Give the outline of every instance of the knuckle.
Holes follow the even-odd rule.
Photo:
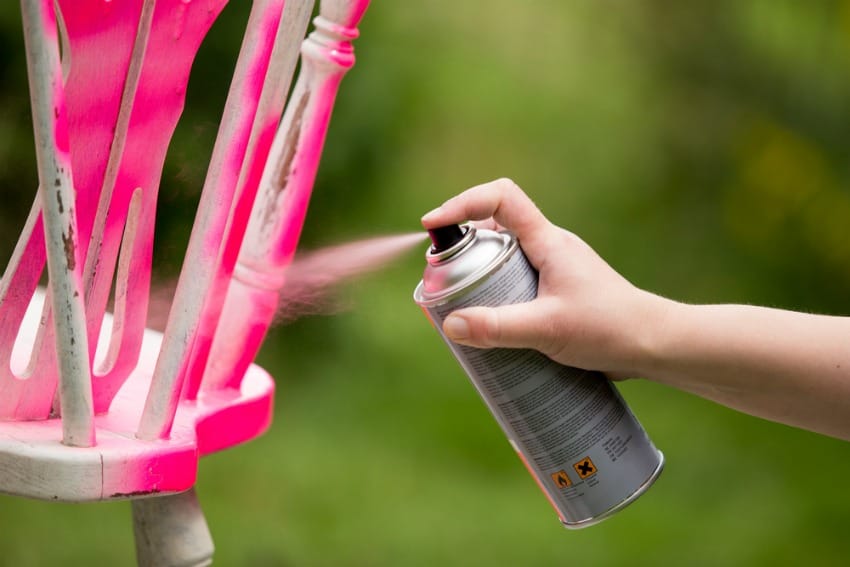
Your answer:
[[[498,179],[493,183],[505,194],[512,193],[520,193],[522,192],[518,184],[511,179],[507,177],[502,177]]]
[[[536,336],[538,345],[536,347],[539,351],[553,358],[561,354],[568,342],[568,336],[569,332],[564,320],[570,318],[564,313],[560,312],[557,305],[550,302],[546,302],[544,311],[548,314],[541,318]]]
[[[552,320],[547,319],[545,323],[541,328],[539,333],[537,336],[537,349],[548,356],[554,356],[560,349],[561,345],[558,339],[558,334],[556,326]]]
[[[480,330],[480,339],[483,344],[487,346],[495,346],[501,343],[501,327],[498,312],[492,309],[485,309],[482,314]]]

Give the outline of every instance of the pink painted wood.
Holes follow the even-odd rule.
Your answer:
[[[319,16],[314,21],[316,28],[302,45],[302,68],[281,126],[272,146],[229,289],[202,382],[203,389],[215,391],[224,388],[238,388],[241,374],[252,362],[274,317],[280,288],[284,285],[283,271],[293,258],[303,225],[334,103],[342,78],[355,63],[352,42],[359,34],[357,26],[369,4],[369,0],[334,0],[322,2]]]
[[[112,398],[136,363],[146,316],[155,204],[165,152],[183,105],[190,66],[200,42],[227,0],[187,3],[180,0],[161,0],[155,4],[140,0],[107,3],[100,0],[60,0],[71,66],[65,85],[70,159],[74,166],[76,197],[78,256],[85,266],[88,341],[95,345],[111,289],[115,266],[119,266],[115,295],[116,319],[102,364],[95,371],[93,389],[95,412],[107,411]],[[24,372],[15,372],[5,366],[0,369],[0,417],[18,419],[45,419],[53,405],[57,373],[49,333],[51,317],[46,306],[42,335],[37,340],[33,360]],[[0,355],[10,359],[13,340],[44,267],[45,249],[37,203],[5,276],[0,305]],[[119,250],[123,249],[122,260],[118,262]]]
[[[315,30],[303,44],[303,69],[279,129],[278,124],[313,0],[254,0],[165,335],[144,328],[149,289],[154,212],[166,150],[184,104],[190,68],[200,43],[227,0],[21,0],[29,19],[27,45],[45,49],[28,52],[42,196],[36,201],[0,285],[0,391],[0,491],[38,498],[82,501],[173,494],[193,486],[199,457],[261,435],[271,421],[274,384],[267,372],[250,363],[270,322],[269,300],[277,296],[279,274],[292,258],[301,230],[340,79],[354,63],[352,43],[367,0],[329,0],[323,3]],[[60,72],[54,6],[58,7],[66,78]],[[47,261],[50,279],[46,295],[36,287]],[[143,500],[134,503],[141,518],[155,513]],[[224,348],[222,340],[247,347],[244,353]],[[115,316],[106,311],[112,293]]]
[[[21,0],[39,172],[40,191],[0,285],[0,368],[0,491],[29,497],[73,501],[131,499],[139,565],[208,565],[212,559],[214,545],[193,489],[199,457],[252,439],[267,429],[271,420],[274,384],[267,372],[228,351],[223,359],[238,363],[227,371],[218,362],[216,378],[199,388],[218,333],[222,302],[265,301],[271,291],[262,287],[263,274],[276,274],[291,257],[301,230],[339,79],[354,62],[350,44],[367,2],[329,0],[316,21],[317,29],[304,44],[304,70],[280,133],[275,134],[314,0],[254,0],[165,335],[146,329],[156,199],[167,147],[184,104],[190,68],[201,42],[227,0]],[[269,266],[252,265],[262,292],[256,296],[226,293],[249,220],[259,215],[262,222],[248,242],[270,235],[277,236],[257,259],[269,261]],[[251,336],[233,337],[257,349],[268,322],[259,335],[239,321]],[[46,263],[50,280],[46,294],[36,287]],[[250,213],[259,186],[264,187],[259,208]],[[115,314],[106,313],[111,294]],[[59,29],[64,60],[60,66]],[[234,315],[225,310],[225,326]],[[252,304],[235,305],[252,312]]]
[[[53,0],[21,0],[29,19],[28,45],[41,49],[30,66],[43,198],[36,201],[0,287],[0,353],[8,363],[0,367],[0,491],[32,497],[81,501],[178,492],[193,486],[199,457],[260,435],[270,424],[274,386],[270,376],[254,365],[245,373],[241,389],[207,393],[169,416],[175,425],[158,441],[140,440],[137,435],[158,359],[162,360],[162,335],[145,329],[155,202],[166,150],[182,108],[191,65],[201,41],[227,0],[136,0],[112,3],[101,0],[59,0],[67,76],[63,83],[58,57],[57,26],[53,18]],[[280,19],[283,0],[256,1],[230,93],[237,93],[227,107],[209,176],[219,188],[222,175],[238,176],[245,158],[246,134],[269,125],[255,126],[254,121]],[[64,394],[54,401],[58,374],[64,384],[66,363],[75,358],[61,350],[57,365],[55,336],[77,343],[77,365],[85,373],[73,372],[72,382],[82,384],[90,399],[68,405]],[[208,237],[208,215],[227,219],[230,203],[213,200],[200,212],[199,231]],[[70,418],[67,409],[78,406],[89,413],[81,434],[61,435]],[[50,271],[49,301],[35,288],[48,258]],[[65,312],[54,306],[64,301],[81,314],[75,325],[65,325]],[[297,36],[278,40],[281,53],[290,41],[296,52],[304,31]],[[113,279],[115,316],[105,314]],[[59,272],[50,262],[53,249],[62,253]],[[78,287],[56,287],[63,275]],[[45,245],[45,229],[49,238],[67,246]],[[94,445],[85,449],[62,447],[60,439],[68,445]],[[221,248],[221,236],[204,243]],[[172,395],[179,394],[179,381],[172,380]],[[282,97],[286,88],[265,90]]]
[[[271,63],[258,107],[257,115],[240,175],[232,214],[228,221],[225,241],[209,292],[203,306],[199,327],[189,362],[184,397],[194,400],[197,396],[204,369],[210,354],[213,338],[220,319],[221,310],[258,189],[263,170],[267,162],[271,145],[280,122],[286,97],[298,57],[298,49],[284,49],[287,37],[303,37],[313,8],[314,0],[308,0],[299,4],[291,2],[286,4],[282,22],[278,30],[278,39],[271,57]]]
[[[137,434],[141,439],[150,440],[167,438],[177,409],[191,353],[200,324],[204,302],[212,286],[226,233],[227,224],[255,119],[283,6],[283,0],[255,0],[239,59],[237,64],[201,198],[173,302],[179,309],[172,309],[166,326],[161,353],[158,358]]]
[[[95,381],[95,410],[105,412],[118,388],[136,364],[147,312],[156,199],[167,148],[183,108],[190,68],[203,38],[227,0],[188,3],[181,0],[156,0],[145,48],[137,41],[144,58],[139,70],[138,84],[127,121],[123,150],[118,157],[110,156],[93,232],[90,259],[86,264],[88,287],[87,306],[91,318],[89,328],[90,337],[94,339],[107,304],[114,268],[118,261],[118,284],[114,293],[115,315],[111,341]],[[88,60],[96,69],[102,49],[84,43],[89,36],[80,37],[81,50],[87,46]],[[74,32],[70,19],[66,18],[71,47],[72,68],[78,63],[73,50]],[[66,12],[79,13],[78,0],[65,0],[74,7]],[[93,22],[101,27],[102,17],[98,15]],[[81,153],[85,144],[75,144]],[[77,80],[85,81],[82,71]],[[89,130],[82,123],[80,130]],[[102,11],[105,3],[99,2]]]

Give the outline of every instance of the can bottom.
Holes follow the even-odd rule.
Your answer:
[[[626,507],[633,502],[645,492],[652,485],[662,472],[664,467],[664,456],[662,452],[658,450],[659,460],[659,464],[647,480],[634,492],[622,501],[604,512],[590,518],[576,522],[561,522],[565,528],[573,530],[581,529],[601,522]]]

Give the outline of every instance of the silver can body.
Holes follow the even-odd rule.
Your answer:
[[[428,262],[423,279],[414,291],[414,299],[424,310],[457,359],[522,460],[555,509],[562,523],[569,528],[581,528],[599,522],[632,502],[652,484],[663,468],[664,456],[657,450],[612,383],[602,374],[561,365],[536,351],[523,349],[480,349],[459,345],[447,339],[442,331],[442,323],[451,311],[472,306],[494,306],[531,301],[537,294],[538,277],[511,234],[478,229],[468,225],[463,239],[449,249],[435,254],[432,249],[425,255]]]

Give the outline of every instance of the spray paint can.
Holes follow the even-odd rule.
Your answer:
[[[440,333],[507,436],[509,441],[556,511],[565,527],[575,529],[598,523],[626,506],[648,489],[662,471],[664,460],[611,382],[600,373],[564,366],[533,350],[519,349],[480,349],[459,345],[447,339],[442,331],[442,322],[451,311],[470,306],[494,306],[531,301],[537,296],[538,275],[521,250],[515,237],[510,233],[479,229],[471,225],[451,225],[429,231],[433,244],[426,253],[427,266],[422,280],[415,289],[414,298]]]

